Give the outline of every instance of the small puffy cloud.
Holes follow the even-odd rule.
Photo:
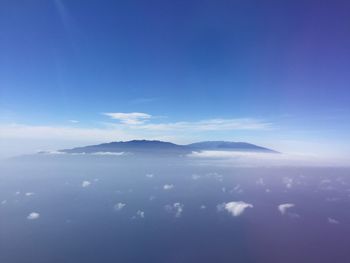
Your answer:
[[[27,216],[28,221],[29,220],[35,220],[39,218],[40,216],[40,214],[36,212],[33,212],[31,213]]]
[[[124,203],[118,202],[120,203],[115,204],[114,206],[114,210],[119,211],[120,211],[127,205]]]
[[[253,205],[242,201],[231,201],[233,202],[224,203],[217,205],[217,210],[219,211],[223,211],[225,210],[233,216],[236,217],[240,215],[248,208],[253,208]]]
[[[333,218],[330,218],[329,216],[328,221],[330,224],[339,224],[339,221]]]
[[[174,185],[172,184],[165,184],[163,187],[164,190],[170,190],[174,188]]]
[[[184,205],[178,202],[175,203],[171,205],[169,204],[165,206],[165,210],[170,213],[173,213],[177,218],[180,217],[181,217],[183,210]]]
[[[136,215],[140,218],[144,218],[145,216],[145,212],[141,210],[138,210],[136,213]]]
[[[1,205],[3,205],[7,204],[7,200],[3,200],[2,202],[1,200]]]
[[[36,193],[30,192],[25,193],[26,196],[32,196]]]
[[[203,210],[207,208],[206,207],[205,205],[201,205],[200,208],[201,209]]]
[[[152,174],[146,174],[146,177],[149,178],[154,178],[154,175]]]
[[[173,206],[176,210],[175,216],[178,217],[180,217],[183,211],[183,209],[184,205],[180,203],[174,203]]]
[[[282,215],[286,214],[287,210],[295,206],[295,204],[289,203],[286,203],[278,205],[278,209]]]
[[[83,181],[81,185],[83,188],[89,187],[91,184],[91,182],[89,181]]]
[[[119,120],[121,123],[129,125],[137,125],[142,124],[146,121],[150,119],[152,116],[148,114],[144,113],[137,112],[134,112],[130,113],[105,113],[103,114],[110,117],[113,119]]]

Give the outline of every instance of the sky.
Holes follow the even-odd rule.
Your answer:
[[[350,88],[350,3],[346,1],[299,1],[252,1],[164,0],[154,1],[40,0],[34,1],[2,0],[0,7],[0,157],[51,149],[57,149],[101,142],[135,139],[157,139],[183,143],[205,140],[247,141],[285,152],[345,158],[350,155]]]

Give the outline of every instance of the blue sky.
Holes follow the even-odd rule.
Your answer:
[[[136,138],[165,139],[181,143],[202,140],[222,140],[247,141],[289,152],[332,155],[343,157],[350,153],[349,131],[350,125],[350,72],[350,4],[346,1],[180,1],[83,1],[45,0],[29,1],[5,0],[0,3],[0,131],[2,135],[2,148],[17,148],[13,153],[26,152],[38,149],[57,148],[105,141]],[[125,113],[117,118],[104,113]],[[125,121],[128,116],[132,122]]]

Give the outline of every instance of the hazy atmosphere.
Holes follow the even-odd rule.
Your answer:
[[[331,1],[299,0],[290,1],[206,0],[73,0],[0,0],[0,263],[7,263],[107,263],[111,262],[193,263],[231,262],[254,263],[323,263],[350,262],[350,91],[350,1],[340,0]]]

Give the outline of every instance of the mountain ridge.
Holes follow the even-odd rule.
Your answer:
[[[130,141],[119,141],[99,144],[95,145],[91,145],[69,149],[58,150],[59,152],[68,153],[86,153],[109,152],[125,152],[148,153],[190,153],[194,151],[216,150],[227,151],[257,152],[274,153],[278,153],[277,151],[250,143],[244,142],[218,141],[204,141],[183,145],[175,144],[175,143],[157,140],[132,140]]]

